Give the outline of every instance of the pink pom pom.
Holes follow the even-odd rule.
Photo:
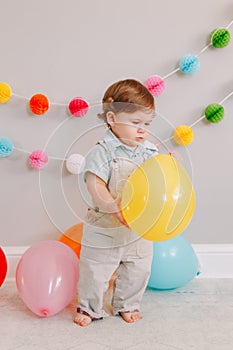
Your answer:
[[[164,91],[165,87],[164,80],[159,76],[154,75],[154,76],[149,77],[146,81],[145,85],[146,87],[153,96],[157,96],[161,94]]]
[[[69,109],[71,114],[76,117],[81,117],[85,115],[87,113],[88,109],[88,103],[86,101],[79,97],[75,97],[70,103],[69,105]]]
[[[29,157],[29,162],[30,166],[34,169],[42,169],[47,166],[48,162],[48,157],[46,153],[42,150],[36,150],[31,153]]]

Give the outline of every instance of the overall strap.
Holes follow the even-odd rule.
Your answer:
[[[96,143],[99,144],[103,147],[104,147],[104,148],[109,155],[110,155],[111,159],[115,159],[116,157],[114,149],[108,142],[107,144],[104,140],[100,140]]]

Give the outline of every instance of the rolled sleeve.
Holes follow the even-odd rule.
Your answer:
[[[110,158],[106,150],[101,144],[97,144],[88,154],[86,157],[85,161],[85,166],[83,170],[84,177],[84,181],[86,180],[86,176],[87,172],[90,172],[101,178],[105,183],[108,183],[110,168]]]

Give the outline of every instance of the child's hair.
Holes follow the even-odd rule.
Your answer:
[[[125,79],[117,82],[108,87],[103,97],[102,101],[103,109],[103,113],[98,114],[98,117],[106,122],[107,122],[106,114],[110,111],[114,112],[116,114],[122,112],[133,113],[139,110],[144,110],[148,112],[154,111],[155,107],[154,98],[144,85],[138,81],[133,79]]]

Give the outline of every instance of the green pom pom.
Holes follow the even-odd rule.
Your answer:
[[[216,48],[222,48],[228,45],[230,41],[230,34],[228,30],[224,28],[219,28],[212,31],[211,36],[211,41],[212,45]]]
[[[217,123],[221,121],[223,119],[224,115],[224,109],[222,105],[218,104],[211,104],[207,106],[205,110],[205,116],[208,121],[212,123]]]

